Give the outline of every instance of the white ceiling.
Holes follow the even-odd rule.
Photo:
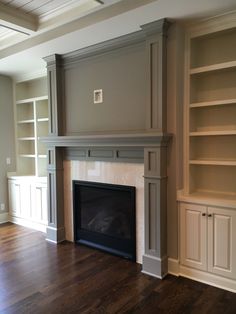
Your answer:
[[[195,19],[202,18],[225,13],[231,11],[236,10],[236,0],[174,0],[105,0],[103,5],[94,6],[82,11],[76,11],[76,7],[81,1],[96,2],[95,0],[56,0],[58,4],[66,4],[70,6],[61,6],[57,13],[54,6],[54,13],[48,15],[48,18],[42,19],[42,14],[43,10],[37,13],[38,22],[38,30],[26,38],[21,38],[20,42],[6,46],[1,46],[1,37],[0,40],[0,74],[9,75],[19,80],[28,77],[42,73],[45,69],[45,64],[42,58],[55,53],[61,54],[85,47],[106,40],[120,36],[138,30],[140,25],[165,17],[176,20],[183,21],[191,21]],[[51,2],[51,5],[55,0],[4,0],[0,2],[18,3],[22,1],[27,2],[45,4]],[[72,10],[70,5],[75,6]]]
[[[93,9],[101,7],[104,3],[99,0],[0,0],[0,49],[3,49],[16,43],[43,33],[59,25],[62,25],[71,20],[74,16],[78,17],[89,13]]]

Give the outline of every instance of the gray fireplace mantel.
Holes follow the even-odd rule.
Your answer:
[[[64,159],[69,160],[106,161],[144,163],[144,149],[148,147],[166,147],[172,136],[171,134],[153,133],[143,132],[145,133],[134,133],[130,134],[126,133],[120,134],[96,134],[72,136],[54,136],[41,138],[39,139],[49,147],[61,147],[65,149],[63,151],[64,155]]]
[[[107,147],[111,146],[136,147],[142,147],[142,148],[151,146],[155,147],[161,145],[166,146],[171,137],[171,134],[165,133],[160,133],[143,132],[145,133],[140,133],[106,134],[92,134],[88,135],[66,136],[53,136],[40,138],[40,140],[49,146],[66,147],[77,147],[98,146]]]
[[[167,50],[166,46],[168,22],[164,19],[144,25],[140,26],[140,31],[64,55],[55,55],[44,58],[47,64],[49,99],[49,136],[40,139],[47,145],[48,157],[48,215],[49,223],[47,229],[47,240],[58,243],[65,239],[63,188],[63,160],[68,159],[103,160],[140,162],[144,162],[144,178],[145,244],[145,251],[143,257],[142,272],[161,278],[168,273],[167,252],[167,220],[166,205],[167,197],[166,193],[167,177],[167,146],[171,136],[167,133],[166,76],[166,62]],[[108,128],[106,133],[99,133],[95,130],[89,134],[72,134],[65,128],[69,126],[64,122],[68,117],[65,113],[67,107],[74,109],[66,96],[66,87],[70,86],[70,90],[73,95],[80,96],[73,91],[77,89],[78,79],[73,69],[79,69],[81,60],[87,60],[91,57],[99,55],[112,55],[111,59],[115,60],[114,50],[118,53],[124,47],[131,46],[141,42],[142,55],[145,60],[142,64],[144,68],[141,72],[143,87],[141,95],[143,108],[145,108],[144,125],[125,132],[125,128],[110,132]],[[137,114],[137,102],[134,102],[130,116]],[[73,80],[68,79],[68,71],[73,71]],[[69,115],[77,121],[73,110],[69,110]],[[125,114],[121,118],[125,120],[129,116]],[[75,106],[80,106],[77,97]],[[131,101],[126,99],[128,105]],[[115,109],[120,108],[119,103]],[[87,63],[90,68],[92,63]],[[136,89],[130,89],[135,93]],[[134,131],[138,129],[143,131]]]

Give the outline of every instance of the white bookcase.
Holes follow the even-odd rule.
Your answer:
[[[221,198],[226,201],[236,201],[236,94],[236,27],[215,32],[197,35],[195,33],[191,35],[188,42],[189,62],[186,77],[189,93],[186,103],[186,140],[187,158],[185,168],[187,178],[185,188],[185,193],[190,194],[194,194],[199,197]]]
[[[45,145],[40,141],[40,137],[48,135],[48,109],[47,80],[46,76],[37,79],[16,83],[15,86],[15,128],[16,138],[17,170],[15,174],[9,176],[8,181],[9,192],[10,216],[12,221],[17,223],[44,231],[47,224],[47,193],[46,164],[47,158]]]
[[[231,268],[236,264],[235,226],[236,194],[236,32],[236,14],[227,15],[211,19],[193,27],[188,31],[186,41],[185,97],[184,152],[184,189],[177,194],[180,202],[180,258],[183,275],[196,274],[191,276],[197,279],[210,282],[216,285],[236,290],[235,273],[235,268]],[[217,264],[227,247],[228,256],[224,262],[225,272],[221,271],[217,272]],[[190,267],[210,273],[209,278],[205,273],[191,272]],[[213,273],[223,277],[211,277]],[[224,277],[232,278],[232,282],[224,279]],[[223,241],[219,240],[222,233]],[[191,260],[185,256],[192,256]],[[218,234],[214,233],[217,227]]]
[[[40,137],[48,135],[48,108],[47,85],[46,78],[41,78],[39,79],[16,84],[16,131],[17,165],[17,170],[18,174],[27,175],[46,176],[46,147],[39,141]]]

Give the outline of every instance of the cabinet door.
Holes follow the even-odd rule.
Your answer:
[[[208,270],[213,273],[232,278],[236,278],[236,244],[235,246],[236,238],[236,213],[234,210],[218,208],[208,207],[208,245],[209,251],[208,266]]]
[[[31,203],[30,205],[31,200],[30,187],[30,183],[26,182],[21,182],[20,185],[20,195],[21,205],[20,203],[21,210],[20,217],[23,218],[30,219],[31,213]]]
[[[30,201],[31,197],[30,192],[30,184],[26,182],[20,182],[17,180],[9,180],[8,184],[9,192],[9,206],[10,214],[17,217],[24,218],[30,218]]]
[[[19,217],[21,213],[21,188],[20,184],[12,180],[9,180],[8,184],[9,194],[9,207],[10,215]]]
[[[43,224],[47,224],[47,184],[41,183],[35,183],[37,184],[32,184],[31,189],[31,202],[32,214],[32,218],[33,220]]]
[[[180,207],[180,254],[181,264],[203,270],[207,270],[207,245],[206,247],[207,239],[206,240],[207,233],[207,222],[206,207],[197,205],[182,203]]]

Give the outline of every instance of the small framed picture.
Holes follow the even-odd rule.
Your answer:
[[[103,90],[101,89],[97,89],[99,90],[94,90],[94,104],[101,103],[103,102]]]

